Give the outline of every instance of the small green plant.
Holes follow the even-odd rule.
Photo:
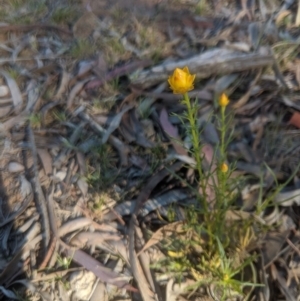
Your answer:
[[[63,111],[57,110],[53,110],[52,114],[54,119],[60,122],[65,122],[67,119],[66,113]]]
[[[111,93],[113,94],[112,96],[104,98],[99,99],[97,98],[92,100],[92,106],[91,110],[96,114],[97,113],[110,112],[114,105],[115,105],[116,97],[114,94],[117,94],[113,92]],[[112,90],[111,86],[107,84],[104,85],[105,93],[107,90],[105,89],[109,89]]]
[[[26,3],[26,0],[12,0],[9,2],[12,8],[16,10],[18,9]]]
[[[64,269],[69,269],[70,265],[72,261],[72,258],[64,257],[63,257],[58,254],[57,255],[57,262],[59,266],[60,267]]]
[[[14,80],[18,80],[19,76],[20,78],[20,73],[15,69],[13,68],[8,68],[6,71]]]
[[[120,83],[119,82],[119,78],[115,78],[117,79],[113,79],[112,82],[111,80],[109,84],[111,88],[114,92],[119,92]]]
[[[111,38],[107,40],[106,44],[113,52],[114,53],[120,55],[124,54],[125,52],[125,50],[122,44],[118,38]]]
[[[39,15],[45,13],[47,11],[47,7],[46,0],[30,0],[26,3],[28,3],[28,7],[30,12],[35,15]]]
[[[77,14],[76,10],[71,6],[66,6],[64,7],[60,7],[56,8],[51,17],[51,18],[54,23],[61,24],[67,24],[71,22],[76,18]]]
[[[199,0],[197,4],[196,3],[195,12],[199,15],[204,15],[204,14],[209,12],[210,9],[209,4],[207,0]]]
[[[105,60],[109,66],[112,66],[116,64],[117,60],[119,60],[125,53],[126,55],[126,50],[123,45],[119,38],[119,37],[106,37],[101,38],[96,41],[97,48],[104,52],[105,58]]]
[[[117,173],[115,167],[113,163],[114,161],[113,152],[110,146],[106,144],[104,144],[95,148],[92,152],[92,157],[89,163],[89,169],[88,174],[86,178],[88,183],[93,187],[98,190],[100,187],[102,191],[104,187],[109,187],[115,181],[117,177]]]
[[[38,129],[41,128],[42,124],[42,115],[38,113],[35,113],[31,114],[28,118],[28,119],[32,128]]]
[[[55,280],[56,282],[60,282],[63,286],[66,291],[70,290],[71,286],[69,281],[63,277],[56,277]]]
[[[87,58],[91,56],[96,52],[96,48],[95,44],[94,44],[87,39],[83,39],[81,40],[77,40],[77,42],[71,48],[70,52],[71,56],[75,58],[76,59],[80,59]]]
[[[93,202],[93,209],[96,211],[100,211],[101,213],[101,210],[105,204],[105,198],[102,196],[98,196],[95,200],[95,202]]]
[[[178,116],[183,123],[192,146],[189,153],[195,160],[196,189],[182,179],[196,194],[199,204],[186,208],[186,219],[183,233],[179,234],[164,243],[164,249],[169,256],[164,260],[169,272],[173,274],[180,281],[186,275],[191,275],[196,282],[192,289],[205,285],[211,289],[211,294],[219,300],[224,300],[236,296],[243,296],[250,286],[250,291],[257,285],[256,272],[253,265],[256,255],[251,253],[250,248],[256,239],[253,229],[252,221],[242,221],[236,222],[227,220],[226,214],[234,203],[237,196],[234,192],[237,182],[231,179],[232,167],[227,161],[227,147],[230,140],[229,130],[231,118],[226,111],[229,101],[227,95],[223,93],[217,97],[218,113],[214,116],[220,135],[220,142],[214,150],[200,142],[200,131],[198,127],[198,114],[199,108],[197,100],[192,101],[187,93],[194,88],[195,75],[191,74],[186,66],[182,69],[176,68],[172,76],[168,80],[171,88],[175,94],[181,94],[183,98],[182,103],[187,110],[182,115]]]
[[[156,169],[160,166],[163,159],[166,155],[166,151],[162,146],[158,145],[155,146],[150,149],[150,156],[149,163],[151,170],[151,172],[155,172]]]

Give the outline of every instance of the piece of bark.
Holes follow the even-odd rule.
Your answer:
[[[207,78],[214,75],[223,74],[229,74],[235,72],[239,72],[251,69],[261,68],[267,66],[272,65],[274,61],[272,53],[266,48],[261,48],[256,52],[247,53],[235,51],[234,50],[218,48],[219,49],[213,49],[187,59],[171,62],[166,62],[142,72],[132,80],[132,84],[146,88],[156,84],[162,81],[166,81],[169,75],[177,68],[183,68],[184,66],[188,66],[192,74],[196,74],[197,79]]]

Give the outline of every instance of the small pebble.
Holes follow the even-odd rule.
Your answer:
[[[8,165],[8,171],[12,173],[15,173],[24,171],[24,166],[21,164],[17,162],[10,162]]]
[[[54,178],[58,181],[63,181],[65,178],[67,174],[67,172],[65,171],[61,171],[57,172],[54,176]]]
[[[9,88],[5,85],[0,85],[0,97],[4,97],[9,95]]]

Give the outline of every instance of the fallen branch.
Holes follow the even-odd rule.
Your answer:
[[[196,74],[196,78],[199,79],[207,78],[214,75],[223,74],[228,74],[253,69],[265,67],[274,64],[274,59],[272,53],[266,48],[261,48],[256,52],[247,53],[243,52],[239,52],[229,49],[222,49],[213,49],[196,56],[183,60],[171,62],[166,62],[158,66],[154,66],[148,70],[141,72],[138,76],[135,74],[131,81],[133,85],[137,85],[146,88],[156,84],[167,80],[168,76],[176,68],[183,68],[184,66],[188,66],[191,73]]]

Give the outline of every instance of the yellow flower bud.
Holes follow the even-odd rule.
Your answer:
[[[183,94],[193,89],[194,89],[194,87],[193,83],[195,79],[196,75],[191,75],[189,71],[188,67],[184,67],[183,69],[177,68],[174,71],[172,75],[168,79],[168,83],[170,84],[170,88],[172,89],[174,94]]]
[[[176,258],[181,258],[185,255],[183,254],[185,253],[181,252],[168,251],[168,255],[171,257]]]
[[[219,104],[221,107],[225,107],[229,104],[229,100],[227,95],[224,93],[220,96],[219,100]]]
[[[197,271],[193,268],[191,268],[191,273],[193,277],[194,277],[196,281],[200,281],[204,279],[205,278],[204,275],[203,275]]]
[[[224,173],[226,173],[228,170],[229,169],[227,164],[226,163],[222,163],[220,167],[220,170]]]

